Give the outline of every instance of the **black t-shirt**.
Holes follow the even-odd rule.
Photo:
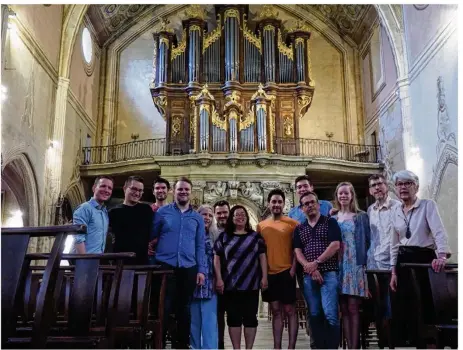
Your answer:
[[[115,238],[114,253],[131,252],[136,253],[136,258],[126,262],[126,264],[136,264],[143,265],[148,264],[148,245],[153,223],[153,209],[147,204],[139,203],[133,206],[121,204],[113,208],[109,212],[109,224],[111,231]]]

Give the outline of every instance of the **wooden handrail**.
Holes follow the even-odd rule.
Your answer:
[[[421,263],[401,263],[400,266],[403,267],[409,267],[416,268],[414,267],[425,268],[431,268],[433,264],[429,263],[425,263],[427,264]],[[458,264],[452,263],[448,263],[450,264],[445,264],[445,268],[458,268]]]
[[[77,259],[116,259],[133,258],[137,257],[135,253],[104,253],[100,254],[63,254],[60,260]],[[49,258],[50,254],[46,253],[31,253],[26,255],[26,258],[32,260],[41,260]]]
[[[32,237],[38,237],[55,236],[62,233],[74,233],[85,234],[87,233],[87,229],[85,225],[58,225],[54,226],[28,227],[20,227],[16,228],[4,227],[1,228],[1,235],[28,235]]]

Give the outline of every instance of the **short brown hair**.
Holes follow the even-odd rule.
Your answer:
[[[97,176],[94,182],[94,186],[97,186],[99,182],[100,179],[106,179],[110,180],[113,184],[114,187],[114,179],[111,177],[107,175],[100,175],[98,176]]]
[[[378,174],[374,174],[369,177],[368,179],[368,183],[369,185],[371,181],[376,180],[380,180],[380,179],[384,181],[385,183],[386,181],[386,179],[384,175],[379,173]]]
[[[142,183],[144,183],[144,179],[140,176],[129,176],[125,182],[124,185],[124,187],[128,186],[132,181],[136,181]]]
[[[181,177],[176,181],[174,185],[174,190],[176,187],[177,183],[181,181],[186,182],[191,186],[189,187],[193,187],[191,180],[190,181],[187,177],[183,176]]]
[[[156,177],[153,183],[153,187],[154,187],[156,183],[162,183],[166,185],[168,191],[169,189],[170,191],[170,185],[169,181],[161,177]]]

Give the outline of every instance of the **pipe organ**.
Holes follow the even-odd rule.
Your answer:
[[[278,17],[278,13],[272,5],[264,5],[252,22],[248,21],[249,10],[248,5],[215,5],[215,20],[206,19],[206,14],[200,5],[192,5],[187,8],[181,29],[175,34],[163,19],[159,32],[154,33],[153,80],[150,87],[154,104],[167,123],[167,151],[172,154],[181,153],[279,153],[292,154],[297,152],[298,120],[304,116],[311,104],[315,86],[311,75],[310,56],[310,28],[299,20],[294,28],[284,28]]]

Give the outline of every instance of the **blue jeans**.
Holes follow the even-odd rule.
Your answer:
[[[339,284],[337,271],[322,272],[323,282],[321,285],[309,276],[304,276],[304,286],[303,291],[304,297],[309,308],[309,321],[316,347],[320,349],[337,349],[339,345],[340,327],[338,308],[338,300]]]
[[[217,311],[217,296],[215,293],[211,299],[193,299],[190,307],[191,313],[190,344],[192,349],[218,349],[218,334]]]

